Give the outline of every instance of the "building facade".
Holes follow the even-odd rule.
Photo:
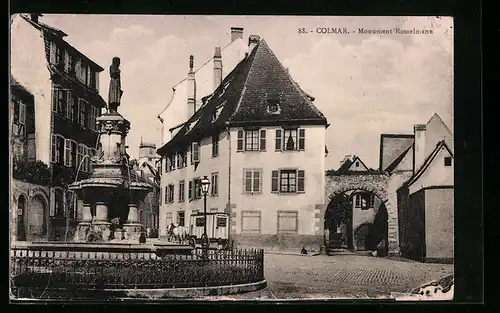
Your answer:
[[[147,229],[149,229],[149,235],[156,238],[158,234],[159,222],[160,188],[160,158],[156,151],[156,145],[153,143],[143,142],[142,139],[139,148],[139,157],[134,165],[134,169],[135,173],[154,187],[153,191],[148,194],[143,201],[140,202],[138,207],[139,217],[139,222]]]
[[[96,118],[101,115],[101,110],[106,104],[99,94],[99,74],[104,69],[94,62],[64,40],[67,35],[62,31],[40,22],[40,14],[23,15],[18,14],[11,17],[11,75],[17,84],[21,85],[33,95],[34,109],[26,114],[27,119],[33,120],[27,140],[27,160],[46,164],[50,170],[50,185],[48,199],[41,205],[45,223],[40,238],[52,240],[62,240],[71,238],[74,233],[72,229],[76,226],[78,201],[74,195],[67,190],[66,186],[76,180],[87,178],[91,171],[90,157],[95,154],[98,135],[96,127]]]
[[[237,243],[246,244],[296,246],[313,243],[321,243],[323,236],[317,224],[316,213],[324,204],[325,137],[327,120],[313,104],[314,98],[302,91],[278,60],[265,41],[256,36],[249,36],[248,53],[225,78],[221,80],[214,92],[207,94],[198,105],[192,88],[184,104],[192,114],[184,123],[172,129],[172,138],[157,150],[162,157],[162,175],[161,179],[162,199],[160,210],[160,236],[166,236],[166,226],[173,222],[189,228],[189,215],[204,211],[200,181],[205,175],[211,182],[207,203],[207,212],[227,212],[230,216],[231,236]],[[219,67],[215,62],[213,69],[216,78]],[[193,67],[191,62],[190,75]]]
[[[453,134],[436,113],[426,124],[414,126],[414,143],[405,153],[412,156],[413,162],[406,164],[407,168],[411,167],[411,176],[403,182],[396,192],[398,206],[400,241],[401,254],[409,258],[427,262],[454,262],[454,205]]]

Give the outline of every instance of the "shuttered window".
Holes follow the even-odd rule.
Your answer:
[[[260,151],[265,151],[266,149],[266,131],[265,129],[261,129],[260,132]]]
[[[244,192],[247,193],[260,193],[261,191],[261,182],[262,184],[261,174],[262,170],[258,169],[246,169],[248,170],[244,170]]]
[[[278,211],[278,232],[281,233],[296,233],[298,230],[298,212],[294,211]]]
[[[298,149],[301,150],[305,150],[305,129],[299,129]]]
[[[275,150],[281,151],[282,149],[282,131],[281,129],[277,129],[275,132]]]
[[[261,229],[261,215],[260,211],[242,211],[242,219],[241,230],[242,232],[253,233],[259,233]]]

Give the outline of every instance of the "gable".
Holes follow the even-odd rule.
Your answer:
[[[453,153],[453,136],[450,130],[438,115],[434,114],[431,118],[426,125],[425,136],[425,155],[429,155],[434,149],[439,141],[444,140],[449,148]]]
[[[368,169],[364,163],[358,158],[356,157],[352,162],[352,163],[349,168],[349,171],[368,171]]]
[[[454,159],[452,154],[444,143],[438,145],[433,153],[428,160],[414,178],[410,179],[409,186],[410,195],[411,194],[424,188],[436,186],[454,186]],[[451,166],[445,166],[445,157],[451,158]]]

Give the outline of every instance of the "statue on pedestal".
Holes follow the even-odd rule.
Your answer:
[[[117,109],[120,104],[120,102],[123,92],[121,89],[121,79],[120,77],[121,71],[119,67],[120,65],[120,57],[114,57],[111,64],[109,72],[110,72],[110,80],[108,98],[108,112],[117,112]]]

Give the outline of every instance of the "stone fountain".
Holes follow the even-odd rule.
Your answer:
[[[122,93],[120,82],[119,58],[115,57],[110,68],[110,74],[111,78],[109,91],[108,112],[97,118],[97,128],[100,134],[97,154],[91,160],[93,171],[90,178],[78,181],[70,185],[69,189],[74,191],[83,202],[80,222],[77,226],[77,241],[86,241],[86,235],[90,229],[101,233],[104,242],[110,239],[111,218],[119,217],[121,221],[126,221],[123,225],[125,239],[137,242],[143,228],[139,222],[138,211],[139,201],[143,201],[147,194],[153,190],[152,186],[146,182],[131,181],[126,148],[126,138],[131,123],[118,113],[118,108]]]

